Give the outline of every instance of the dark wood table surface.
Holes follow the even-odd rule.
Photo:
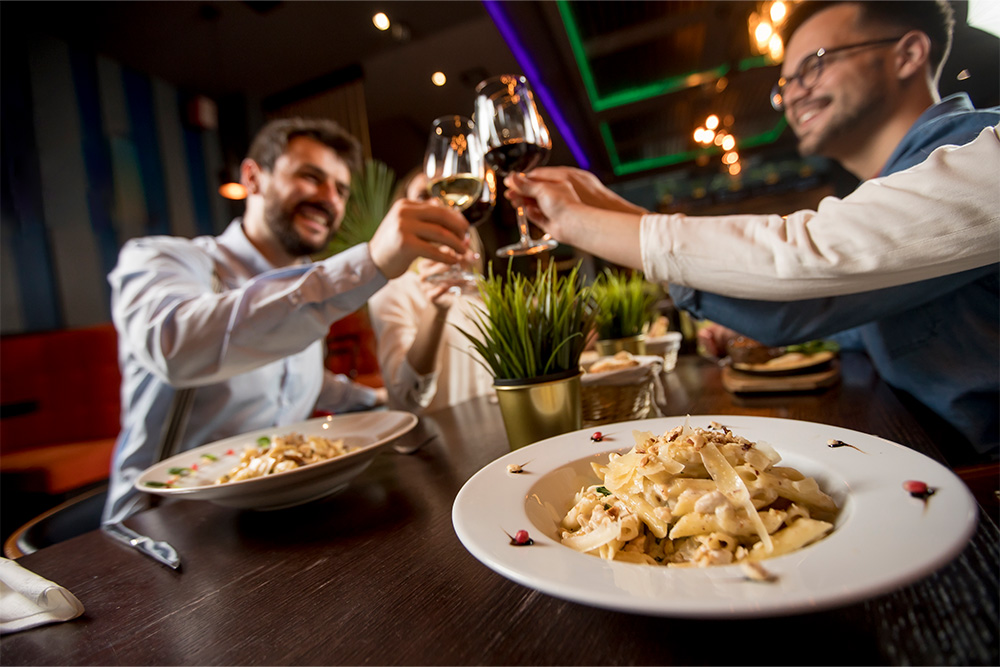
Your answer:
[[[485,567],[464,549],[451,527],[452,502],[464,483],[481,467],[508,451],[498,407],[483,397],[425,417],[401,442],[420,442],[432,433],[439,436],[413,455],[401,455],[388,448],[347,490],[322,502],[275,512],[242,511],[194,501],[171,501],[128,520],[135,529],[174,544],[183,558],[183,570],[174,572],[95,531],[21,558],[21,565],[70,589],[87,608],[83,617],[2,637],[0,659],[2,665],[255,665],[344,664],[356,665],[545,664],[998,664],[998,529],[984,512],[970,544],[953,562],[913,585],[870,600],[827,611],[751,620],[690,620],[630,615],[566,602],[515,584]],[[939,452],[917,420],[877,377],[864,357],[844,354],[842,383],[815,394],[739,397],[723,390],[718,367],[694,357],[682,357],[676,370],[665,376],[667,414],[745,414],[824,422],[884,437],[939,459]]]

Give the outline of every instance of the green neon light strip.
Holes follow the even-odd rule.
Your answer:
[[[580,72],[592,106],[596,108],[598,97],[595,84],[576,23],[565,0],[558,0],[557,4],[572,51]]]
[[[593,109],[598,112],[691,88],[726,76],[731,71],[731,66],[727,64],[708,70],[678,75],[640,86],[627,89],[603,96],[598,93],[596,84],[577,24],[566,0],[557,0],[557,5],[570,45],[571,49]],[[762,56],[743,59],[736,67],[741,71],[769,65],[768,58]]]
[[[579,30],[567,0],[557,0],[557,6],[577,65],[593,110],[599,112],[687,89],[727,75],[732,68],[726,64],[710,70],[679,75],[641,86],[620,91],[603,97],[599,94]],[[717,147],[704,148],[653,158],[622,163],[616,149],[614,140],[607,123],[601,122],[599,128],[615,174],[620,176],[657,168],[670,166],[694,160],[701,154],[721,152]],[[773,129],[739,141],[742,148],[749,148],[777,141],[787,124],[782,115]],[[739,72],[772,65],[766,55],[742,59],[736,66]]]
[[[616,176],[622,176],[653,169],[667,167],[694,160],[699,156],[705,154],[721,154],[723,150],[714,146],[652,158],[645,159],[622,163],[614,147],[614,141],[610,129],[606,123],[601,123],[600,130],[611,159],[612,167]],[[742,149],[751,148],[772,143],[778,139],[788,124],[782,116],[775,127],[753,136],[740,140],[738,148]]]

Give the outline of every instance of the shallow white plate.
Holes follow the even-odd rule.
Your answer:
[[[685,421],[684,417],[643,420],[602,426],[603,442],[591,442],[592,428],[551,438],[507,454],[482,469],[464,485],[453,505],[453,525],[460,540],[473,556],[502,576],[552,596],[587,605],[632,613],[678,617],[729,618],[791,614],[828,608],[879,595],[915,581],[949,562],[965,547],[976,525],[977,505],[962,481],[948,469],[919,453],[883,439],[847,429],[801,421],[732,415],[690,417],[691,426],[706,427],[713,421],[728,426],[735,434],[774,446],[785,464],[815,478],[841,509],[834,531],[824,539],[795,553],[763,561],[764,567],[778,579],[769,583],[747,581],[740,566],[681,569],[607,561],[560,545],[556,526],[580,488],[597,482],[589,462],[605,462],[610,451],[626,451],[633,446],[632,429],[663,433]],[[925,503],[902,490],[904,480],[922,480],[937,491]],[[513,546],[509,537],[524,528],[535,542],[530,546]],[[523,465],[523,474],[508,472],[508,464]],[[833,448],[826,443],[832,438],[851,445]]]
[[[366,469],[378,452],[391,441],[412,429],[418,422],[412,413],[397,411],[370,411],[314,419],[284,426],[258,430],[222,440],[178,454],[145,470],[135,482],[135,487],[143,492],[188,500],[206,500],[225,506],[263,510],[278,509],[298,505],[336,493],[346,487],[352,479]],[[350,452],[335,458],[267,476],[215,485],[214,481],[237,465],[241,454],[247,446],[255,446],[259,437],[285,435],[294,432],[307,436],[317,435],[333,440],[343,438]],[[173,488],[151,488],[148,483],[164,483],[173,476],[169,470],[178,468],[190,470]]]

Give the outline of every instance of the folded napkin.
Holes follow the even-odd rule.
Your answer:
[[[0,634],[7,634],[49,623],[70,620],[83,614],[84,607],[76,597],[66,589],[24,568],[17,563],[6,558],[0,558]]]

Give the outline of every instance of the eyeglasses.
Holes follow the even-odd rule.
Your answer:
[[[853,50],[869,48],[891,44],[900,40],[903,36],[899,36],[838,47],[830,49],[821,48],[817,52],[806,57],[801,63],[796,74],[789,77],[781,77],[772,88],[770,98],[772,107],[777,111],[784,111],[784,93],[790,83],[797,81],[802,88],[809,89],[817,82],[822,73],[825,60],[835,54]]]

